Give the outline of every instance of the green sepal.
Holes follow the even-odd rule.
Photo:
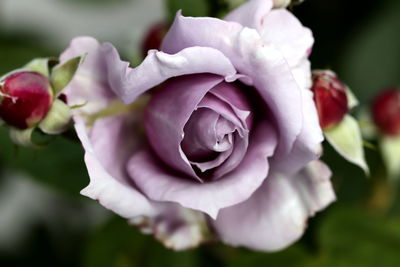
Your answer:
[[[400,136],[382,136],[380,140],[380,149],[382,154],[382,158],[388,174],[388,177],[393,181],[398,179],[400,175]]]
[[[363,142],[360,129],[357,121],[350,115],[346,115],[340,123],[335,126],[324,131],[325,136],[327,140],[337,152],[347,160],[352,163],[362,168],[367,175],[369,175],[369,169],[365,159],[364,151],[363,146]]]
[[[350,110],[359,105],[359,101],[358,100],[354,94],[347,85],[346,87],[345,85],[345,90],[348,102],[348,106],[349,110]]]
[[[56,99],[53,103],[51,108],[44,119],[40,122],[38,126],[44,133],[51,134],[59,134],[67,130],[70,124],[72,117],[72,113],[70,107],[60,100]]]
[[[32,135],[35,128],[33,127],[31,128],[25,129],[23,130],[14,128],[10,128],[10,137],[13,142],[18,145],[36,148],[41,146],[39,145],[34,143],[32,139]]]
[[[52,71],[50,76],[50,80],[52,87],[54,91],[54,95],[57,97],[64,88],[69,84],[76,72],[81,62],[82,57],[76,57],[69,60],[54,67]]]
[[[54,65],[58,64],[58,59],[54,58],[36,58],[38,59],[34,59],[24,66],[23,69],[40,73],[45,76],[48,77],[50,76],[51,69]]]

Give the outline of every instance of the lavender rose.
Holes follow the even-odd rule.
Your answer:
[[[85,149],[85,159],[91,182],[82,192],[140,227],[144,231],[153,233],[169,247],[180,250],[195,246],[212,235],[229,244],[243,246],[258,250],[271,251],[282,249],[298,239],[303,233],[307,218],[331,203],[335,198],[330,182],[330,170],[318,159],[321,152],[320,144],[323,139],[310,89],[311,77],[310,64],[307,59],[313,43],[312,34],[286,9],[273,9],[273,0],[252,0],[239,7],[222,20],[207,17],[199,18],[185,17],[178,13],[174,23],[164,39],[160,51],[152,50],[139,66],[130,69],[129,63],[121,61],[116,49],[111,44],[101,44],[89,37],[76,38],[61,56],[62,61],[87,52],[86,59],[73,81],[65,91],[70,105],[87,103],[75,111],[76,130]]]

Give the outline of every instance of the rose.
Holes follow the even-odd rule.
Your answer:
[[[323,139],[310,88],[311,78],[310,65],[307,59],[313,42],[311,32],[302,26],[294,16],[285,9],[272,10],[273,2],[268,0],[252,0],[241,6],[228,15],[225,19],[184,17],[179,13],[163,41],[161,51],[151,50],[145,60],[135,68],[120,60],[116,49],[109,44],[100,44],[92,38],[76,38],[61,56],[61,61],[87,52],[87,57],[70,86],[65,91],[70,105],[87,103],[75,111],[75,126],[85,150],[85,159],[91,182],[82,192],[147,231],[151,231],[170,248],[181,249],[196,245],[207,238],[210,233],[227,243],[262,250],[279,250],[297,240],[303,233],[307,218],[331,203],[335,198],[329,179],[331,171],[321,162],[316,160],[320,155],[320,144]],[[119,102],[120,97],[126,104]]]

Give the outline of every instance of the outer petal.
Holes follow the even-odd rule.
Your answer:
[[[271,162],[271,164],[276,171],[288,174],[293,174],[297,172],[309,162],[318,159],[322,153],[321,141],[325,140],[320,126],[315,104],[313,100],[313,94],[311,90],[302,90],[303,108],[304,113],[301,133],[299,135],[296,140],[290,153],[286,154],[279,154],[275,155]]]
[[[261,27],[258,30],[263,40],[267,43],[272,43],[280,50],[291,67],[293,67],[299,64],[308,57],[309,53],[314,41],[312,33],[308,28],[304,27],[296,17],[286,9],[277,9],[271,11],[263,18]]]
[[[119,132],[121,128],[119,124],[123,123],[122,118],[112,118],[102,122],[103,130],[102,137],[94,141],[94,145],[88,138],[86,126],[82,120],[77,119],[75,123],[75,128],[85,150],[85,160],[90,178],[90,184],[80,192],[84,195],[97,200],[105,207],[112,210],[121,216],[127,218],[132,218],[138,216],[150,216],[154,214],[155,210],[149,200],[140,193],[121,176],[122,172],[121,168],[124,163],[120,161],[125,157],[120,157],[118,153],[111,153],[121,146],[116,146],[121,140],[119,135],[127,133]],[[115,156],[115,168],[114,174],[117,176],[113,176],[105,169],[110,162],[106,159],[100,160],[98,156],[106,154]],[[111,123],[104,127],[107,122]]]
[[[106,67],[106,63],[101,49],[102,45],[95,39],[91,37],[77,37],[71,41],[70,46],[60,55],[60,61],[63,62],[71,58],[78,56],[85,56],[84,60],[70,84],[62,92],[67,95],[69,105],[79,105],[86,104],[81,108],[79,110],[80,112],[91,113],[95,112],[105,107],[115,96],[108,86]]]
[[[310,30],[302,25],[296,17],[286,9],[279,9],[271,10],[274,1],[266,0],[251,0],[242,5],[230,13],[225,18],[225,20],[237,22],[246,27],[256,29],[260,34],[265,42],[274,44],[282,53],[291,67],[295,66],[307,58],[314,41]]]
[[[237,22],[246,27],[252,28],[257,30],[261,29],[264,16],[270,12],[273,6],[273,0],[250,0],[236,8],[225,17],[224,20],[229,21]]]
[[[224,56],[221,52],[215,49],[207,47],[190,47],[177,52],[172,55],[154,50],[150,50],[142,64],[135,68],[129,68],[129,63],[121,61],[115,48],[110,45],[106,45],[103,50],[106,55],[106,60],[109,67],[108,72],[108,76],[112,89],[127,103],[134,101],[137,97],[155,86],[172,77],[180,76],[189,74],[208,73],[220,75],[229,80],[234,80],[236,71],[228,58]]]
[[[153,233],[158,240],[159,240],[167,247],[174,250],[182,250],[192,248],[197,246],[201,243],[208,240],[211,236],[207,223],[206,215],[200,212],[199,212],[184,208],[177,204],[167,203],[161,203],[157,205],[159,214],[152,218],[138,217],[130,221],[136,225],[145,233]]]
[[[303,113],[302,107],[301,90],[291,72],[290,66],[277,48],[272,45],[264,43],[257,31],[249,28],[244,28],[239,24],[211,18],[201,18],[183,17],[178,13],[174,23],[164,39],[162,46],[162,50],[168,53],[175,53],[186,47],[197,46],[206,46],[215,48],[224,53],[232,62],[240,74],[250,77],[255,88],[268,105],[275,117],[281,138],[278,149],[282,153],[288,153],[291,149],[294,142],[301,129]]]
[[[276,136],[272,128],[264,123],[260,123],[259,127],[254,129],[249,148],[245,157],[239,166],[233,171],[228,174],[222,179],[213,182],[201,184],[178,177],[165,170],[153,155],[146,151],[139,152],[132,157],[128,165],[128,171],[133,180],[144,193],[151,199],[159,201],[169,201],[176,202],[185,207],[205,212],[215,219],[219,210],[222,208],[237,204],[247,199],[261,184],[268,174],[269,167],[267,158],[273,154],[276,144]]]
[[[224,242],[237,246],[245,246],[252,249],[267,251],[275,251],[286,247],[301,237],[305,229],[307,218],[328,205],[336,199],[329,179],[331,174],[326,165],[319,161],[314,161],[298,174],[291,177],[280,174],[274,174],[269,176],[264,183],[250,199],[238,205],[221,210],[219,215],[216,221],[212,222],[217,233]]]

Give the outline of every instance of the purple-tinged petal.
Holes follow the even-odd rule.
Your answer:
[[[322,153],[322,149],[321,144],[324,139],[324,137],[320,126],[315,104],[313,100],[313,94],[311,90],[302,90],[303,108],[304,115],[303,118],[303,127],[290,153],[285,155],[279,154],[275,155],[271,161],[275,170],[288,174],[292,174],[297,172],[307,163],[320,157]]]
[[[296,17],[286,9],[279,9],[270,11],[263,19],[262,25],[259,30],[260,34],[265,42],[274,44],[281,52],[291,67],[293,67],[297,65],[307,58],[314,41],[312,33],[308,28],[304,27]]]
[[[253,28],[259,30],[261,27],[264,16],[269,12],[270,12],[273,6],[273,0],[250,0],[236,8],[223,19],[227,21],[237,22],[246,27]]]
[[[246,111],[241,114],[244,118],[244,120],[241,120],[230,106],[229,104],[222,100],[212,94],[207,94],[198,105],[197,107],[200,108],[206,108],[212,110],[228,121],[234,124],[239,130],[244,131],[245,129],[245,124],[244,122],[250,112]]]
[[[93,145],[88,135],[85,123],[82,119],[77,118],[75,124],[76,131],[81,142],[85,150],[85,160],[90,178],[90,184],[80,192],[84,195],[97,200],[104,206],[109,209],[126,218],[133,218],[137,216],[154,216],[155,210],[151,202],[131,185],[122,174],[122,169],[117,169],[123,167],[123,162],[127,153],[121,153],[122,157],[118,152],[112,154],[114,156],[116,167],[112,175],[106,168],[110,162],[106,159],[99,159],[98,149],[104,150],[100,154],[107,154],[111,155],[110,148],[112,152],[119,148],[124,148],[116,145],[122,141],[121,136],[128,132],[120,132],[121,127],[124,122],[123,118],[113,118],[101,122],[102,126],[107,123],[108,127],[101,127],[103,130],[103,135],[96,140]],[[111,142],[108,144],[105,142]]]
[[[148,90],[170,78],[190,74],[207,73],[219,75],[229,80],[235,79],[236,71],[228,58],[219,51],[215,49],[207,47],[191,47],[177,51],[172,54],[165,53],[154,50],[150,50],[144,61],[138,66],[134,68],[129,68],[129,63],[121,61],[115,48],[110,45],[105,45],[102,51],[106,54],[106,60],[108,67],[108,76],[110,84],[115,93],[122,98],[124,102],[129,103]]]
[[[84,105],[79,110],[79,112],[91,113],[96,112],[105,107],[117,96],[111,91],[107,81],[107,72],[105,59],[101,49],[102,45],[95,39],[90,37],[77,37],[71,41],[70,46],[60,55],[60,61],[64,62],[74,57],[81,56],[85,57],[83,61],[70,84],[62,92],[67,95],[68,105]]]
[[[158,201],[166,201],[178,203],[185,207],[201,211],[208,214],[215,219],[219,210],[239,203],[249,198],[258,187],[262,184],[268,173],[269,168],[268,159],[273,153],[275,149],[277,141],[277,137],[273,129],[266,122],[260,123],[254,130],[247,153],[243,160],[237,168],[228,174],[222,179],[207,183],[200,184],[196,182],[176,176],[164,169],[155,157],[147,151],[143,151],[139,152],[132,157],[128,164],[128,171],[132,179],[135,183],[150,199]]]
[[[184,250],[193,248],[204,242],[209,240],[212,236],[208,228],[206,214],[181,207],[180,205],[171,203],[159,203],[157,205],[158,215],[152,218],[144,217],[138,217],[129,221],[133,224],[138,226],[143,233],[153,233],[156,238],[168,248],[175,250]]]
[[[172,80],[155,93],[147,107],[145,113],[145,125],[148,138],[153,149],[160,158],[171,167],[188,175],[199,179],[192,168],[189,161],[183,152],[181,147],[181,143],[184,137],[184,127],[195,109],[208,91],[224,79],[219,76],[208,74],[184,76]]]
[[[218,138],[216,134],[216,126],[219,118],[219,114],[209,109],[204,108],[200,108],[193,112],[190,118],[184,127],[184,137],[181,144],[182,145],[182,149],[185,154],[190,161],[203,161],[215,155],[214,146],[218,142]]]
[[[178,13],[174,22],[163,41],[162,50],[168,53],[175,53],[187,47],[196,46],[202,46],[215,48],[222,52],[230,59],[239,73],[245,75],[248,83],[249,81],[248,77],[252,78],[252,83],[260,95],[265,101],[273,114],[276,120],[279,130],[280,140],[278,150],[282,153],[289,153],[302,127],[302,117],[304,116],[302,108],[301,90],[292,74],[286,58],[284,58],[279,50],[272,44],[268,44],[264,42],[258,32],[254,29],[244,28],[239,23],[224,21],[212,18],[203,18],[183,17]]]
[[[261,187],[254,193],[250,199],[238,205],[221,210],[216,221],[212,222],[217,233],[224,242],[236,246],[244,246],[252,249],[266,251],[274,251],[282,249],[288,246],[300,238],[306,227],[307,218],[314,215],[318,211],[323,209],[335,200],[335,195],[330,182],[330,170],[325,164],[319,161],[315,161],[310,163],[307,167],[297,174],[293,176],[287,176],[278,173],[270,174]]]
[[[243,137],[240,137],[238,133],[236,133],[233,138],[234,146],[229,158],[220,165],[213,173],[213,178],[215,179],[222,178],[220,179],[225,179],[225,175],[229,173],[231,171],[238,167],[239,168],[241,161],[246,157],[246,153],[249,145],[249,136],[247,132]]]
[[[253,114],[251,114],[251,104],[249,100],[241,89],[231,84],[227,83],[221,83],[214,88],[209,92],[229,105],[237,116],[242,122],[243,127],[250,130],[253,122]]]
[[[197,167],[198,167],[201,172],[206,172],[204,171],[210,170],[214,168],[218,167],[230,157],[232,153],[233,149],[233,147],[231,147],[227,150],[222,152],[221,151],[215,159],[209,161],[203,162],[191,162],[191,164]]]

